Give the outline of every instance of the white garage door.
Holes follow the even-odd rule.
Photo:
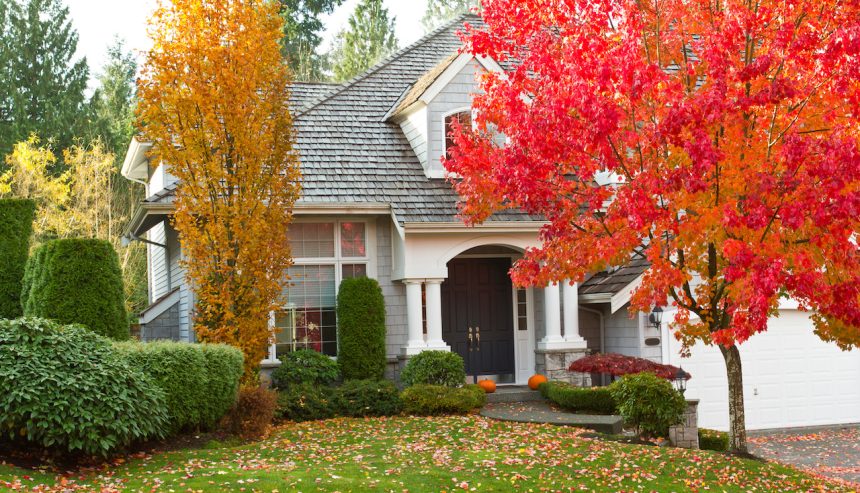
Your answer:
[[[783,310],[779,318],[771,319],[768,332],[756,335],[740,346],[743,366],[747,430],[853,423],[860,423],[860,349],[844,353],[835,345],[822,342],[814,333],[807,314],[793,310]],[[678,354],[680,344],[672,337],[667,337],[669,344],[669,359],[671,364],[680,365],[692,374],[685,397],[699,399],[699,427],[728,430],[727,378],[723,359],[719,349],[699,344],[693,348],[691,358],[681,358]]]

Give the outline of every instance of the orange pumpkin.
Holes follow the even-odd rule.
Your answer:
[[[528,383],[529,388],[536,391],[541,383],[547,382],[547,379],[544,375],[536,374],[529,378]]]
[[[479,381],[477,385],[483,389],[487,394],[496,392],[496,383],[491,380],[484,379]]]

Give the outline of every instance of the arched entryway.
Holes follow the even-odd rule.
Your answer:
[[[468,250],[450,260],[447,265],[448,275],[441,287],[442,307],[442,332],[445,343],[464,358],[468,375],[473,378],[481,377],[494,379],[500,383],[514,383],[519,380],[518,369],[530,363],[526,361],[518,362],[518,358],[529,358],[533,352],[527,345],[531,333],[526,316],[519,317],[521,311],[525,316],[529,310],[526,290],[515,290],[508,273],[514,261],[522,253],[504,246],[483,246]]]

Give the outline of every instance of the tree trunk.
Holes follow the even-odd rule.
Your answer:
[[[741,357],[736,344],[727,348],[720,345],[726,366],[728,381],[728,394],[730,424],[729,435],[730,439],[729,452],[735,454],[748,454],[746,437],[743,380]]]

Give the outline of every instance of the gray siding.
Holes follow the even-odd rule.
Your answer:
[[[411,115],[401,123],[401,127],[404,133],[421,164],[426,167],[427,163],[427,111],[425,107]]]
[[[626,305],[614,313],[610,314],[608,308],[604,308],[606,331],[605,351],[608,353],[618,353],[630,356],[641,357],[641,347],[638,314],[631,318]]]
[[[181,336],[179,330],[180,308],[180,303],[177,302],[164,312],[141,328],[141,340],[147,342],[164,339],[169,340],[180,340]]]
[[[166,252],[164,247],[148,244],[149,256],[150,262],[149,266],[151,270],[150,275],[150,303],[155,301],[169,291],[168,261]],[[149,241],[163,245],[166,243],[166,226],[163,222],[153,227],[147,234]]]
[[[179,336],[182,341],[194,341],[191,328],[191,312],[193,308],[192,297],[192,293],[186,281],[185,274],[185,268],[180,264],[183,258],[180,244],[178,234],[171,226],[167,226],[166,234],[167,238],[167,249],[170,285],[170,290],[178,286],[180,290],[179,313]]]
[[[386,339],[387,355],[394,358],[400,354],[407,341],[407,325],[406,306],[405,285],[399,282],[392,282],[392,233],[391,220],[388,216],[377,220],[376,228],[377,242],[377,279],[379,283],[385,300],[386,310]]]
[[[429,139],[428,152],[428,170],[442,170],[441,159],[444,154],[444,116],[458,109],[471,108],[472,94],[477,91],[476,74],[478,70],[484,71],[482,67],[473,59],[465,66],[439,94],[428,104],[428,129]]]

